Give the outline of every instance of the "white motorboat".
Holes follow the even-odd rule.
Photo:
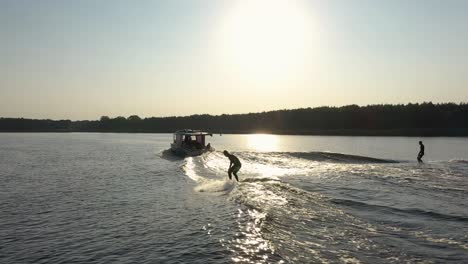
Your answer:
[[[207,145],[205,140],[206,136],[212,136],[212,134],[204,131],[188,129],[183,129],[185,130],[180,130],[176,131],[173,135],[173,143],[171,143],[171,151],[176,155],[184,157],[189,156],[197,156],[202,154],[208,151],[213,151],[214,149],[209,142]]]

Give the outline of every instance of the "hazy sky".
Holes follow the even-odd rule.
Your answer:
[[[0,0],[0,117],[19,117],[65,119],[97,119],[103,115],[113,116],[137,114],[142,117],[199,114],[243,113],[279,109],[331,105],[421,102],[468,102],[468,0],[387,0],[340,0],[307,1],[279,0],[174,0],[134,1],[102,0],[98,1]]]

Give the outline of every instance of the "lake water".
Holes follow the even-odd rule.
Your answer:
[[[404,262],[455,263],[468,262],[468,138],[422,138],[427,149],[423,164],[415,162],[420,138],[384,137],[274,136],[270,135],[216,135],[208,140],[218,151],[198,157],[178,159],[166,151],[173,136],[168,134],[53,133],[2,133],[0,140],[0,263],[324,263],[400,263]],[[239,184],[228,180],[226,172],[229,162],[220,151],[231,150],[243,163]]]

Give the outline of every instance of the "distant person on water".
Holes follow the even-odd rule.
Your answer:
[[[422,158],[424,155],[425,147],[422,142],[423,141],[419,141],[420,149],[420,150],[417,157],[418,162],[422,162]]]
[[[235,156],[232,154],[231,154],[226,150],[223,151],[223,152],[225,156],[229,158],[230,162],[229,168],[228,171],[228,175],[230,180],[232,179],[232,175],[230,174],[234,174],[235,177],[238,183],[239,180],[238,179],[237,173],[240,169],[242,165],[241,164],[240,160]]]

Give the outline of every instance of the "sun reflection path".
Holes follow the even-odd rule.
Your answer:
[[[266,214],[253,209],[243,209],[245,210],[238,209],[238,224],[239,232],[235,233],[235,238],[230,241],[226,244],[228,250],[230,250],[235,255],[231,258],[234,263],[271,263],[275,262],[280,263],[285,263],[281,260],[274,261],[271,257],[274,257],[274,250],[268,240],[263,239],[261,232],[261,226]]]
[[[270,151],[278,151],[278,144],[279,140],[278,136],[274,135],[266,134],[253,134],[251,135],[246,135],[247,139],[247,143],[248,147],[255,151],[261,151],[265,152]]]

